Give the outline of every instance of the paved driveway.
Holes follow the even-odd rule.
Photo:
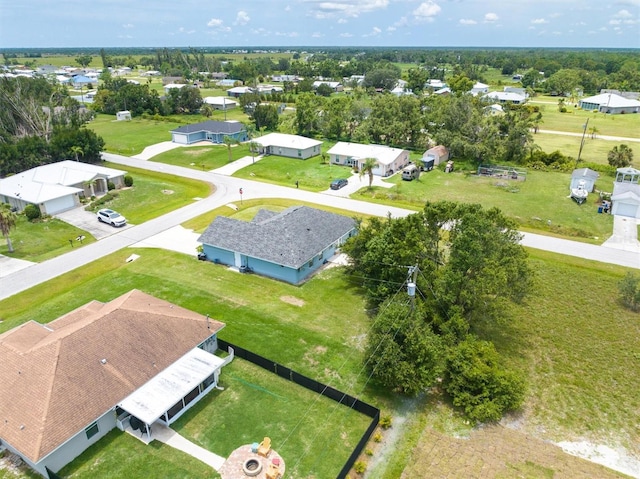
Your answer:
[[[84,206],[81,206],[55,215],[53,216],[67,223],[77,227],[91,234],[95,239],[99,240],[105,238],[125,229],[129,228],[133,225],[128,224],[123,227],[117,228],[99,221],[94,213],[84,210]]]

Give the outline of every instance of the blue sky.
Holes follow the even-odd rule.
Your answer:
[[[182,0],[178,1],[148,0],[0,0],[0,48],[41,47],[75,47],[270,46],[447,46],[640,48],[640,0],[317,0],[268,0],[224,1]]]

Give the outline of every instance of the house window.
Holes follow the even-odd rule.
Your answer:
[[[97,422],[95,422],[85,429],[85,434],[86,432],[87,439],[90,439],[97,434],[98,434],[99,430]]]
[[[301,157],[302,155],[302,154],[301,150],[297,150],[298,154],[298,157]]]

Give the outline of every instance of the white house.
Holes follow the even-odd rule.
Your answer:
[[[116,120],[119,121],[129,121],[132,119],[131,112],[127,110],[122,110],[124,111],[118,111],[116,114]]]
[[[322,142],[317,140],[301,136],[288,134],[276,133],[270,133],[261,137],[254,139],[253,142],[259,145],[259,151],[263,154],[271,154],[275,155],[301,159],[306,159],[320,154]]]
[[[69,160],[41,166],[16,174],[0,180],[0,202],[4,202],[21,211],[29,204],[37,205],[43,214],[53,215],[67,210],[79,205],[81,196],[91,196],[105,194],[108,190],[108,182],[112,182],[117,188],[124,186],[124,179],[125,171]]]
[[[612,93],[603,93],[601,94],[581,99],[579,102],[579,107],[585,110],[596,110],[602,113],[615,114],[636,113],[640,113],[640,101],[628,98]]]
[[[180,84],[174,83],[170,83],[163,86],[165,93],[167,93],[172,89],[181,89],[187,86],[187,84]]]
[[[612,202],[612,214],[615,215],[634,218],[640,221],[640,170],[630,167],[618,168],[611,198]]]
[[[239,105],[236,101],[224,96],[210,97],[212,96],[203,98],[203,102],[211,106],[216,110],[227,110],[235,108]]]
[[[221,368],[233,359],[232,353],[224,359],[213,354],[218,348],[217,333],[224,327],[222,323],[137,290],[133,290],[107,303],[93,301],[44,325],[32,320],[0,335],[0,441],[9,451],[18,455],[34,470],[48,478],[47,469],[57,472],[114,428],[130,429],[136,426],[152,440],[153,428],[147,427],[154,423],[170,424],[217,386]]]
[[[400,171],[409,164],[409,152],[398,148],[394,148],[381,145],[338,142],[327,152],[330,156],[330,162],[333,164],[344,165],[360,169],[368,157],[376,160],[376,166],[373,170],[373,174],[379,176],[388,176],[396,172]]]
[[[517,104],[517,105],[525,103],[527,98],[526,96],[518,93],[506,91],[496,91],[494,92],[490,92],[482,96],[482,98],[490,102],[507,103]]]
[[[322,84],[329,86],[334,92],[338,92],[343,91],[343,85],[339,82],[333,81],[319,80],[313,82],[312,87],[315,90]]]
[[[233,97],[237,98],[245,94],[254,93],[255,91],[253,88],[245,86],[236,86],[238,87],[234,87],[227,90],[227,96]]]
[[[475,96],[479,94],[485,94],[489,92],[489,86],[485,84],[480,82],[476,82],[470,91],[471,94]]]

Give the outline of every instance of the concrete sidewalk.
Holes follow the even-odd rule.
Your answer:
[[[237,171],[258,161],[264,157],[261,155],[256,155],[255,158],[251,156],[246,156],[225,165],[216,169],[210,171],[216,173],[227,176],[231,176]]]
[[[154,423],[152,427],[152,438],[186,453],[208,465],[218,471],[226,461],[226,459],[195,444],[183,437],[173,430],[159,423]]]
[[[12,258],[2,255],[0,255],[0,278],[3,277],[8,276],[16,272],[29,267],[37,263],[32,262],[20,259]]]

